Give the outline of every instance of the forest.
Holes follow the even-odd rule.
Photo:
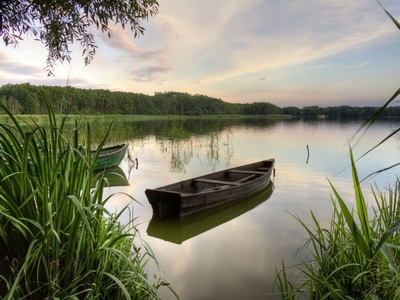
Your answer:
[[[45,95],[50,99],[55,111],[60,114],[83,115],[105,115],[109,114],[116,115],[184,115],[189,116],[212,115],[289,115],[295,117],[320,117],[318,116],[341,118],[368,117],[373,115],[380,108],[376,107],[354,107],[345,105],[333,107],[308,106],[301,108],[291,106],[282,108],[268,102],[240,103],[231,103],[204,95],[175,92],[157,92],[152,96],[139,93],[113,91],[98,89],[84,89],[67,86],[38,86],[25,83],[21,84],[8,84],[0,87],[0,102],[6,105],[13,114],[37,115],[46,114],[48,111],[41,95]],[[384,111],[383,116],[388,117],[400,117],[400,106],[391,106]]]

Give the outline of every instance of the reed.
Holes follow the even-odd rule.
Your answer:
[[[103,191],[106,181],[102,175],[95,179],[93,170],[95,161],[106,138],[98,144],[96,155],[91,156],[91,132],[89,124],[76,121],[72,134],[65,129],[65,118],[58,121],[48,99],[42,95],[48,105],[48,125],[40,126],[33,120],[27,124],[16,117],[6,107],[1,106],[11,120],[9,124],[0,124],[0,208],[0,299],[158,299],[157,288],[166,283],[160,279],[152,285],[148,280],[145,270],[149,261],[157,262],[151,250],[145,242],[140,240],[132,220],[126,224],[121,224],[117,219],[128,207],[116,214],[109,212],[104,206],[112,196],[103,199]],[[79,142],[82,138],[83,134],[84,146]],[[93,189],[93,182],[97,183]]]
[[[277,271],[276,287],[280,292],[282,299],[400,299],[400,274],[399,270],[400,256],[400,237],[398,233],[400,226],[400,199],[398,193],[398,185],[387,194],[380,192],[377,188],[373,189],[375,204],[370,215],[361,189],[354,158],[350,149],[352,168],[352,173],[356,204],[355,209],[349,209],[345,202],[331,183],[334,197],[332,197],[333,213],[329,228],[323,228],[312,212],[313,227],[308,226],[299,218],[295,217],[308,233],[309,237],[297,254],[307,251],[312,257],[308,260],[303,260],[298,266],[286,267],[282,262],[282,268]]]
[[[167,131],[165,135],[171,140],[176,141],[186,140],[190,139],[191,135],[184,127],[184,122],[182,121],[173,121],[171,128]]]

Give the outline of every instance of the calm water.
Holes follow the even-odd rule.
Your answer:
[[[164,271],[158,271],[154,263],[148,266],[149,275],[156,273],[167,280],[182,299],[281,299],[272,295],[275,276],[275,267],[279,268],[283,259],[286,265],[295,264],[299,258],[293,256],[308,235],[291,214],[296,215],[311,225],[310,210],[314,212],[322,224],[327,224],[332,214],[330,180],[348,203],[353,207],[354,201],[351,177],[348,140],[355,134],[361,123],[357,122],[341,122],[325,120],[304,121],[298,120],[249,120],[209,121],[201,119],[177,124],[170,121],[137,123],[134,128],[142,133],[140,139],[131,138],[129,150],[131,156],[139,159],[138,169],[132,168],[127,158],[120,166],[129,180],[129,186],[112,188],[106,191],[106,195],[121,191],[133,196],[139,203],[131,204],[138,228],[142,237],[151,247]],[[186,219],[161,223],[152,220],[152,211],[144,194],[145,188],[152,188],[219,170],[240,165],[267,158],[276,158],[276,172],[274,188],[244,204]],[[400,140],[393,138],[357,162],[360,179],[371,173],[400,161]],[[355,158],[359,157],[400,126],[398,120],[377,123],[363,136],[354,149]],[[375,183],[382,189],[394,185],[398,172],[396,168],[378,175],[363,185],[366,197],[371,200],[370,186]],[[187,140],[173,141],[164,137],[172,128],[182,126],[192,136]],[[108,205],[111,210],[117,210],[131,202],[126,196],[118,195],[112,198]],[[166,287],[161,292],[162,299],[175,299]]]

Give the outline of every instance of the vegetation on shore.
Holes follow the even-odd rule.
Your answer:
[[[88,123],[76,121],[73,133],[69,138],[65,130],[65,117],[58,121],[48,100],[44,97],[49,109],[47,125],[26,124],[5,107],[0,105],[11,120],[11,124],[0,123],[0,231],[0,298],[5,299],[159,299],[157,291],[161,285],[169,285],[159,278],[155,284],[148,281],[146,267],[149,261],[157,262],[149,246],[138,236],[133,216],[128,224],[121,224],[118,219],[121,214],[129,210],[128,206],[120,212],[112,213],[106,209],[105,205],[113,195],[103,199],[103,189],[108,183],[102,174],[96,176],[93,171],[95,161],[105,140],[98,145],[96,155],[91,157],[91,129]],[[83,137],[84,145],[80,144]]]
[[[37,115],[46,114],[46,104],[38,97],[39,93],[46,93],[57,113],[72,115],[111,115],[134,115],[138,119],[142,116],[161,116],[165,117],[172,116],[250,116],[274,116],[315,117],[322,116],[336,118],[365,118],[373,115],[380,109],[376,107],[352,107],[344,105],[336,107],[330,107],[308,106],[301,108],[291,106],[282,108],[267,102],[259,102],[242,104],[225,102],[219,99],[203,95],[191,95],[187,93],[172,92],[156,93],[152,96],[143,94],[123,92],[113,92],[106,90],[79,89],[68,86],[64,87],[54,86],[35,86],[27,83],[23,84],[5,85],[0,87],[0,103],[8,107],[14,114],[23,115]],[[400,117],[400,107],[388,107],[382,114],[387,117]]]
[[[68,116],[60,115],[55,115],[56,119],[59,120],[65,119],[66,123],[74,122],[76,120],[86,121],[90,123],[100,121],[111,123],[112,122],[146,121],[157,120],[184,120],[190,118],[212,119],[249,118],[292,118],[288,115],[268,115],[264,116],[250,115],[216,115],[194,116],[170,115],[66,115]],[[21,115],[14,115],[22,121],[28,123],[35,122],[41,124],[46,123],[48,119],[47,115]],[[0,123],[7,123],[12,122],[8,115],[0,114]]]
[[[45,93],[50,100],[54,108],[57,108],[59,113],[66,114],[93,115],[109,115],[113,114],[124,115],[177,115],[192,116],[201,115],[264,114],[280,114],[280,109],[275,105],[268,103],[240,104],[227,103],[221,100],[203,95],[191,95],[187,93],[170,92],[162,93],[157,93],[153,96],[142,94],[122,92],[112,92],[108,90],[102,90],[80,89],[68,86],[64,87],[54,86],[36,86],[27,84],[3,85],[0,89],[0,102],[9,107],[12,112],[16,114],[43,114],[46,110],[45,104],[37,97],[38,93]]]
[[[400,299],[400,236],[396,233],[400,228],[400,197],[397,184],[393,190],[389,189],[388,194],[383,193],[376,189],[373,192],[375,202],[372,219],[370,218],[368,208],[362,192],[353,156],[351,156],[353,180],[356,203],[356,211],[349,208],[336,189],[331,185],[334,195],[332,199],[333,213],[329,228],[323,228],[315,215],[311,212],[314,223],[312,227],[305,224],[300,218],[295,217],[308,233],[309,237],[300,249],[298,254],[310,253],[311,257],[307,260],[303,260],[299,266],[287,267],[282,261],[282,269],[277,271],[276,286],[284,299]]]

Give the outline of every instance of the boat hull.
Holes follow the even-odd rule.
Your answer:
[[[101,150],[99,155],[96,161],[94,170],[96,171],[100,171],[104,170],[108,168],[115,167],[119,165],[123,159],[125,155],[127,148],[129,144],[125,142],[125,144],[118,145],[110,147],[104,148]],[[92,155],[96,152],[94,151],[93,150]]]
[[[161,218],[168,217],[183,217],[214,208],[235,201],[258,194],[265,189],[270,182],[271,176],[274,172],[274,159],[270,159],[242,166],[221,171],[175,183],[154,189],[147,189],[145,192],[154,214]]]
[[[147,230],[147,235],[177,244],[182,244],[183,242],[230,221],[250,211],[268,199],[273,192],[274,186],[271,180],[270,182],[263,191],[252,197],[246,197],[245,199],[232,202],[226,205],[223,205],[213,209],[194,214],[184,218],[165,218],[161,219],[155,214],[150,221]]]

